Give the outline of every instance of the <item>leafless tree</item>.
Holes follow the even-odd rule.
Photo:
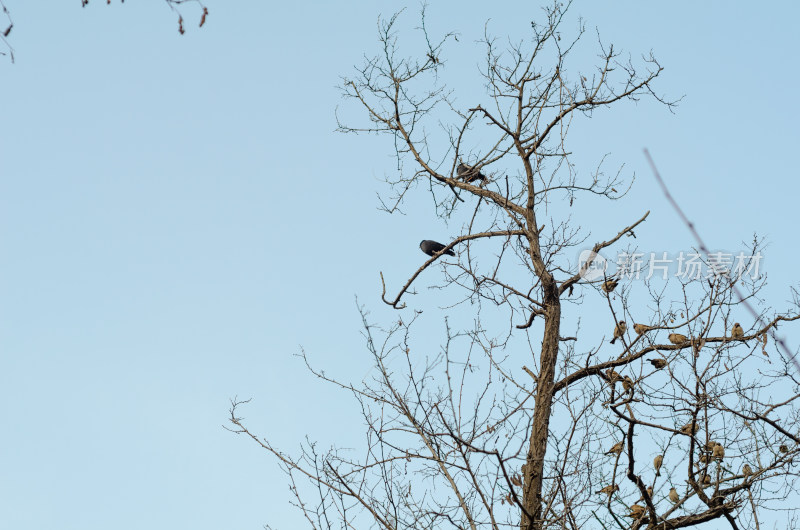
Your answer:
[[[303,358],[319,379],[353,394],[364,416],[364,451],[321,450],[310,442],[292,456],[250,431],[238,414],[242,401],[232,401],[230,429],[253,440],[279,459],[310,527],[409,529],[455,528],[680,528],[692,526],[759,528],[768,510],[776,510],[794,528],[796,511],[784,502],[796,486],[793,460],[800,450],[798,400],[800,389],[790,358],[769,339],[777,325],[798,319],[798,296],[785,313],[769,309],[759,302],[765,279],[727,272],[710,256],[702,256],[712,275],[630,281],[621,270],[613,278],[593,273],[599,255],[618,247],[633,255],[629,237],[645,223],[649,212],[638,212],[620,229],[593,244],[569,216],[572,203],[586,196],[615,201],[628,189],[621,172],[581,174],[572,163],[565,139],[573,120],[619,103],[646,97],[670,108],[675,104],[656,93],[653,85],[663,69],[651,54],[635,63],[598,39],[599,62],[593,72],[572,74],[566,65],[585,30],[580,22],[572,38],[563,29],[567,5],[556,3],[546,10],[543,24],[533,23],[531,40],[499,49],[496,39],[485,36],[487,103],[461,109],[443,83],[446,44],[457,35],[431,40],[422,12],[421,47],[410,57],[400,54],[396,16],[379,24],[382,50],[342,83],[344,95],[365,110],[370,122],[363,126],[340,124],[341,131],[380,133],[392,138],[400,176],[390,177],[382,205],[389,213],[398,210],[413,191],[426,187],[440,218],[461,224],[461,233],[427,260],[390,296],[384,276],[383,301],[401,312],[397,322],[383,330],[371,323],[362,309],[364,336],[376,368],[374,378],[353,384],[332,378]],[[423,272],[440,270],[444,288],[477,309],[472,327],[452,329],[449,320],[439,354],[413,336],[422,313],[407,306]],[[603,309],[585,317],[607,324],[607,334],[593,337],[561,312],[566,304],[579,310],[601,300]],[[744,304],[762,308],[757,318],[743,328],[733,326]],[[555,203],[561,219],[546,216],[544,210]],[[590,249],[589,260],[574,260],[581,248]],[[492,331],[485,322],[496,326],[501,316],[510,324]],[[749,251],[757,254],[762,244],[756,239]],[[735,288],[745,293],[744,301],[735,296]]]
[[[191,3],[196,5],[200,9],[199,22],[200,28],[204,25],[208,16],[208,8],[199,0],[163,0],[173,13],[177,15],[178,19],[178,30],[181,35],[185,33],[184,19],[183,14],[181,9],[184,4]],[[0,55],[8,55],[13,63],[14,61],[14,49],[8,40],[14,25],[11,15],[4,2],[0,0],[0,7],[5,18],[5,25],[0,21],[0,38],[7,51],[0,51]],[[80,0],[82,8],[89,4],[89,0]],[[106,0],[106,4],[111,4],[111,0]],[[124,3],[124,0],[120,0],[120,3]]]

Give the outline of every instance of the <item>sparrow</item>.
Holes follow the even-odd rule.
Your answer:
[[[670,501],[677,504],[680,498],[679,495],[674,487],[673,486],[670,490],[669,495],[668,494]]]
[[[648,486],[646,490],[647,494],[648,497],[652,498],[653,494],[653,490],[652,486]],[[646,500],[645,499],[645,497],[643,494],[637,501],[637,502]]]
[[[646,512],[646,508],[638,504],[635,504],[630,507],[631,513],[626,516],[632,518],[637,519],[643,516]]]
[[[613,279],[609,279],[609,280],[604,281],[601,287],[602,290],[607,293],[611,293],[617,287],[619,283],[617,280]]]
[[[693,353],[696,358],[699,357],[700,351],[704,346],[706,341],[705,338],[700,338],[692,341]]]
[[[660,476],[660,467],[662,466],[663,460],[663,455],[659,455],[654,458],[653,464],[656,471],[656,476]]]
[[[627,328],[625,321],[620,321],[615,327],[612,340],[610,341],[611,345],[615,343],[616,339],[622,337],[625,332]]]
[[[716,459],[720,461],[724,458],[724,448],[721,444],[717,443],[713,449],[712,454],[712,456]]]
[[[666,360],[659,358],[655,358],[657,359],[648,359],[648,362],[650,362],[654,368],[658,370],[662,369],[668,365],[666,364],[668,364]]]
[[[789,452],[789,449],[787,445],[782,444],[781,446],[780,444],[779,450],[780,452],[785,454]]]
[[[694,428],[692,431],[692,424],[691,422],[681,427],[680,432],[681,432],[688,435],[695,434],[696,434],[699,429],[699,425],[695,422],[694,424]]]
[[[745,477],[750,477],[748,476],[752,475],[752,470],[749,464],[745,464],[742,469],[742,472]]]
[[[597,494],[605,494],[611,496],[614,492],[619,490],[619,489],[618,485],[614,484],[613,486],[611,485],[606,486],[600,490],[595,492]]]
[[[711,478],[708,474],[704,474],[702,480],[703,487],[708,486],[711,484]]]
[[[668,336],[668,340],[673,344],[678,345],[680,345],[684,343],[688,340],[686,336],[681,334],[674,333],[670,333]]]
[[[626,374],[623,379],[622,383],[623,387],[626,392],[632,392],[634,384],[633,380],[628,376]]]
[[[609,381],[612,385],[617,382],[622,380],[621,376],[612,368],[611,368],[607,370],[606,375]]]
[[[619,455],[622,451],[624,446],[624,441],[619,441],[610,448],[605,454],[607,455],[611,454],[615,454]]]
[[[745,346],[748,343],[744,339],[744,330],[738,322],[734,324],[734,325],[731,331],[731,335],[733,339],[741,340],[745,342]]]
[[[635,332],[639,335],[641,335],[645,333],[651,329],[650,327],[643,324],[641,324],[635,323],[633,327]]]

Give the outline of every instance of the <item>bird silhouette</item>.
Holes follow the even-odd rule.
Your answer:
[[[650,362],[654,368],[658,370],[662,369],[668,365],[667,361],[663,359],[659,358],[654,358],[656,359],[648,359],[648,362]]]
[[[477,180],[481,180],[481,184],[487,180],[487,177],[474,167],[461,163],[459,163],[456,169],[457,175],[458,178],[463,179],[468,183],[471,183]]]
[[[426,255],[433,256],[437,253],[442,251],[446,246],[433,240],[423,240],[420,244],[420,248]],[[448,249],[444,254],[455,256],[455,254],[452,249]]]

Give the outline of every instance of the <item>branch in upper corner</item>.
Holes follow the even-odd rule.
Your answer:
[[[6,47],[8,49],[8,53],[4,52],[0,52],[0,55],[9,55],[12,63],[14,63],[14,49],[10,44],[7,39],[14,25],[9,12],[2,0],[0,0],[0,7],[7,21],[7,25],[4,29],[0,30],[0,39]],[[0,28],[2,28],[1,24]]]
[[[699,248],[705,255],[707,259],[710,259],[710,251],[694,225],[685,214],[669,191],[654,162],[647,148],[645,148],[644,153],[653,172],[653,173],[670,205],[674,208],[683,222],[688,228],[697,243]],[[744,305],[761,327],[768,327],[759,314],[742,293],[734,281],[730,281],[730,286],[737,297]],[[784,339],[778,336],[773,326],[769,332],[783,354],[792,361],[796,369],[800,372],[800,363],[790,351]]]
[[[178,30],[181,35],[185,33],[184,20],[179,6],[185,3],[194,3],[202,9],[200,16],[198,27],[203,27],[206,23],[209,12],[207,7],[199,0],[164,0],[171,10],[178,15]],[[11,62],[14,63],[14,49],[9,42],[8,38],[14,26],[10,13],[2,0],[0,0],[0,8],[7,21],[6,23],[0,22],[0,40],[7,49],[7,51],[0,51],[0,56],[9,55]],[[89,4],[89,0],[81,0],[81,7],[85,7]],[[106,0],[107,5],[111,5],[111,0]],[[120,3],[124,3],[124,0],[120,0]]]

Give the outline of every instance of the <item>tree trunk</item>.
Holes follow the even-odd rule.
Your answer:
[[[545,301],[545,324],[542,344],[540,373],[538,380],[530,442],[526,463],[523,467],[524,482],[523,497],[524,508],[521,520],[521,530],[532,530],[542,528],[542,495],[544,460],[546,452],[553,396],[553,386],[558,355],[560,331],[560,303],[557,284],[549,277],[544,289]]]

